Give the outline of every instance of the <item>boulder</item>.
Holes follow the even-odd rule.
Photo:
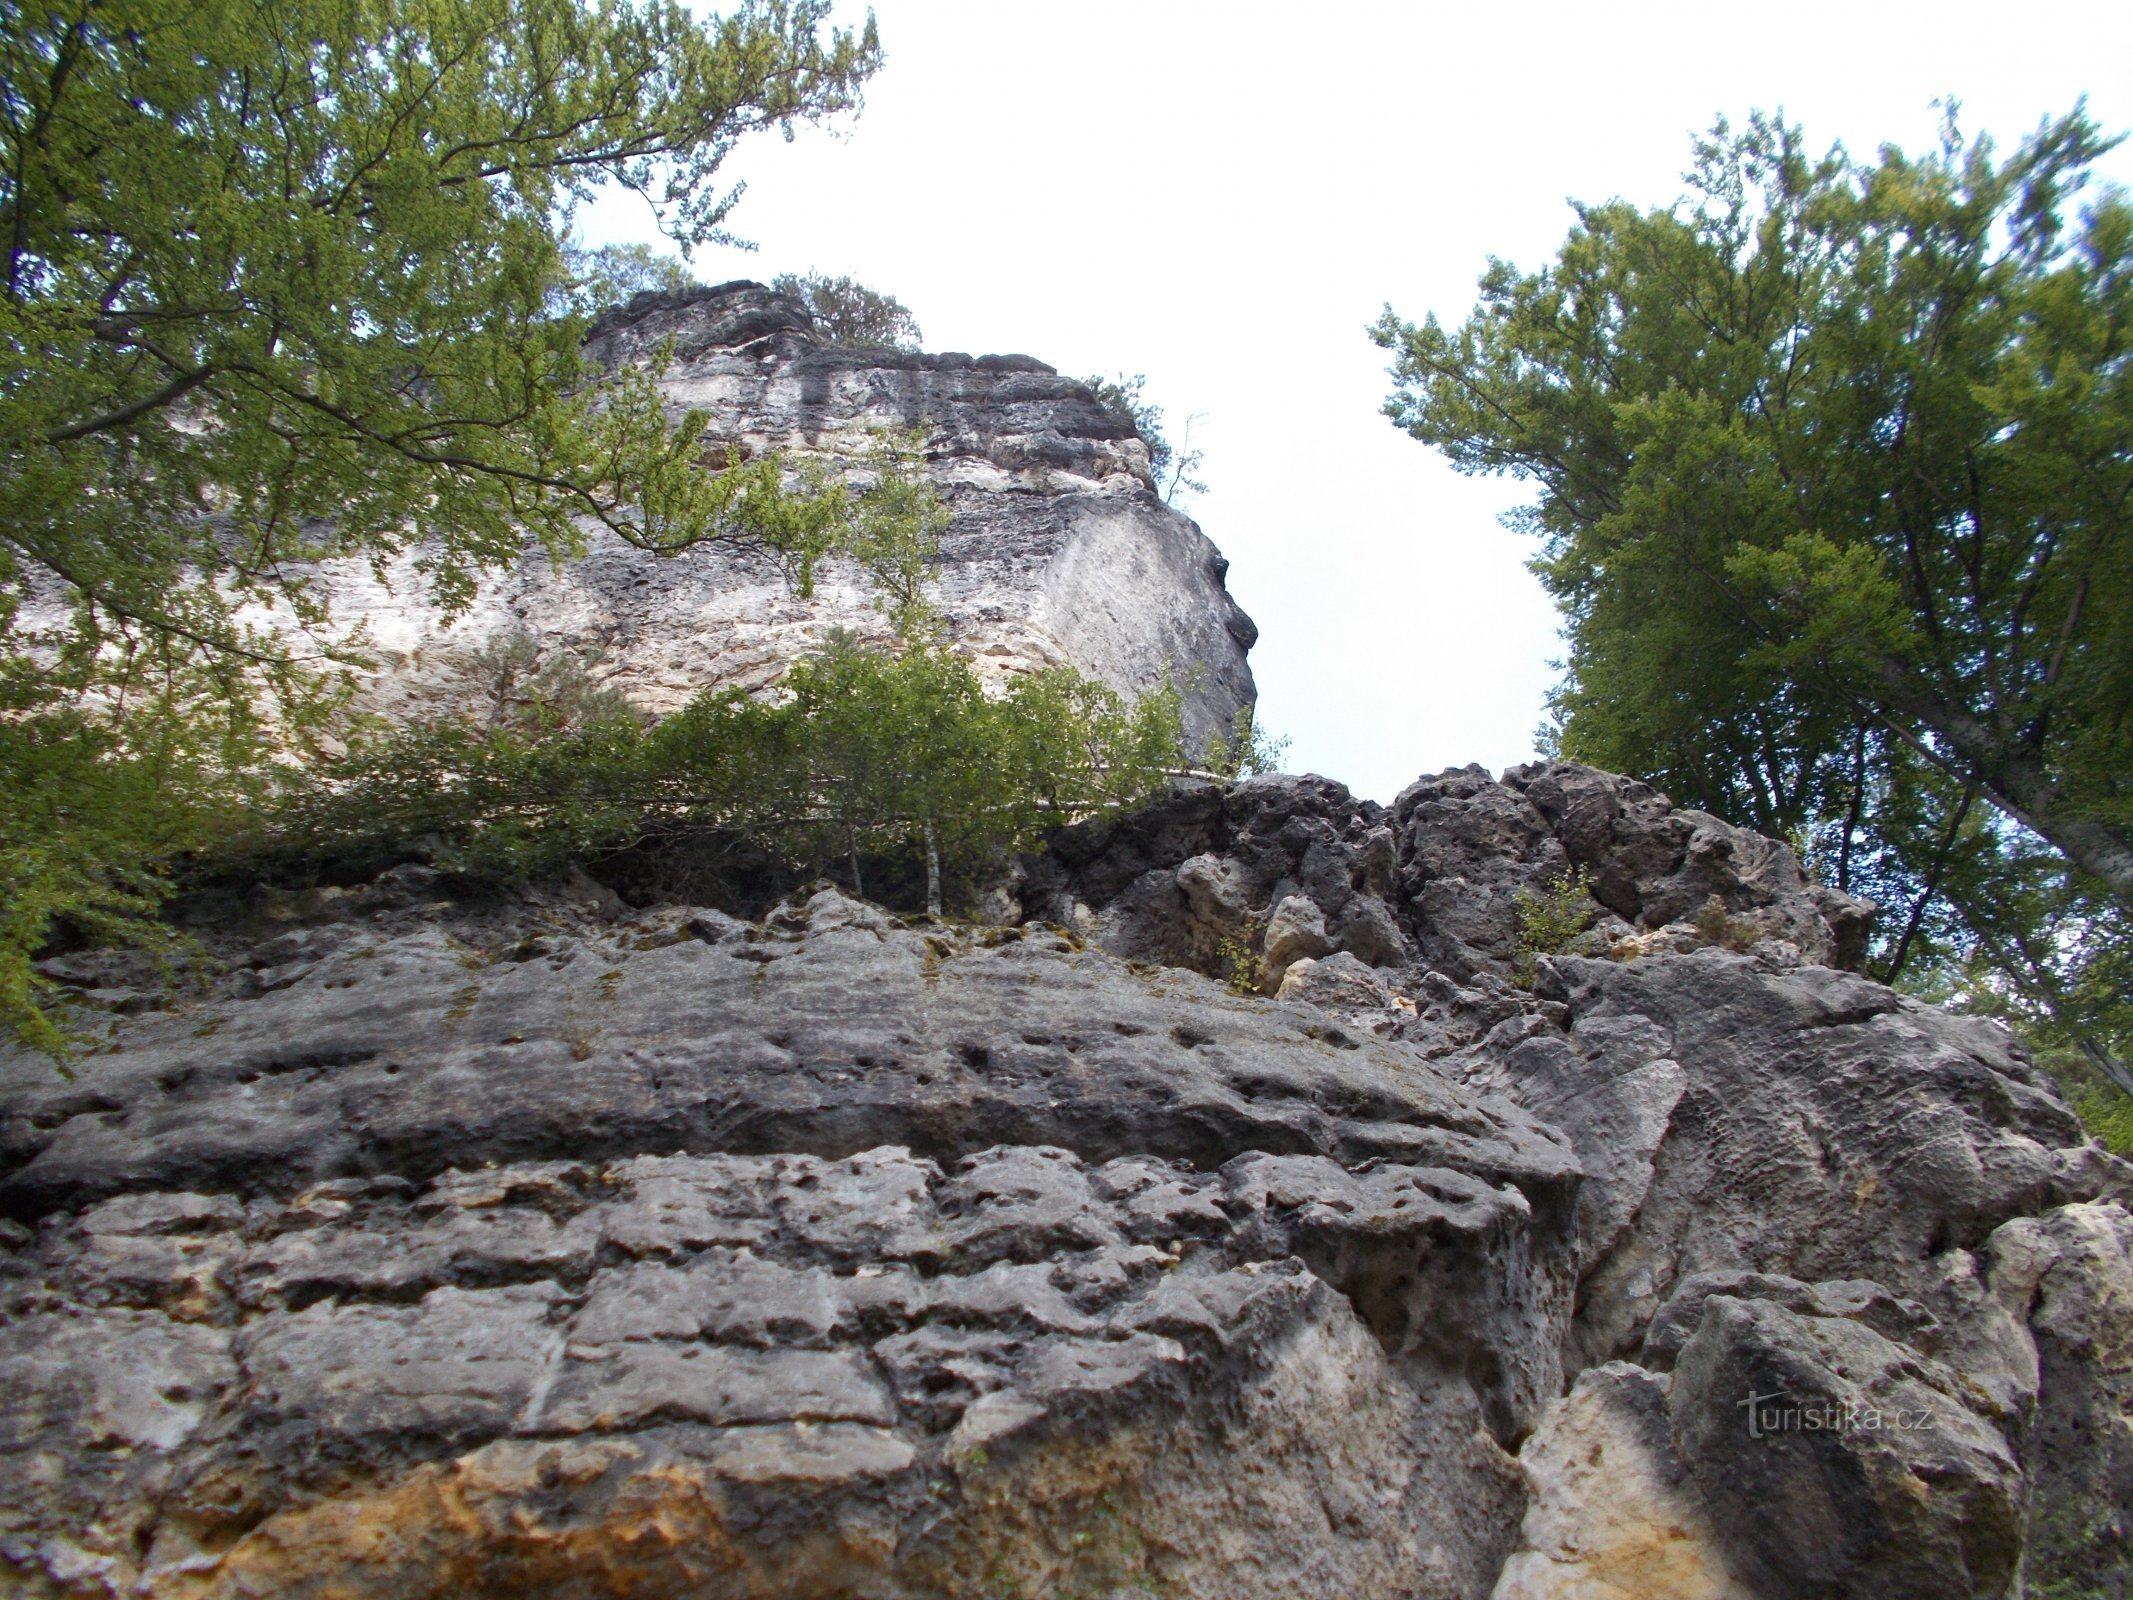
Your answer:
[[[1289,967],[1298,960],[1326,955],[1333,948],[1327,936],[1324,914],[1317,904],[1301,895],[1290,895],[1281,900],[1266,923],[1260,969],[1260,987],[1269,992],[1278,990]]]
[[[1675,1448],[1710,1508],[1729,1556],[1751,1585],[1770,1595],[1844,1597],[1848,1600],[1995,1600],[2020,1593],[2024,1484],[2015,1452],[1991,1420],[1974,1410],[1958,1375],[1850,1319],[1804,1315],[1773,1302],[1713,1294],[1704,1299],[1700,1321],[1676,1359],[1667,1405]]]

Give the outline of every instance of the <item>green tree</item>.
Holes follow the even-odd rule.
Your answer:
[[[1181,445],[1173,446],[1165,433],[1163,407],[1146,398],[1146,374],[1118,375],[1112,377],[1092,376],[1082,380],[1097,400],[1124,421],[1148,447],[1151,475],[1157,492],[1167,504],[1174,504],[1179,493],[1206,493],[1206,484],[1197,477],[1205,452],[1190,446],[1191,426],[1198,416],[1188,418]]]
[[[1651,778],[1682,800],[1802,843],[1825,876],[1885,901],[1881,970],[1981,960],[2008,1003],[2066,1017],[2092,953],[2117,948],[2133,898],[2133,212],[2108,188],[2074,206],[2110,143],[2080,110],[2044,125],[2006,158],[1959,131],[1951,108],[1938,148],[1917,159],[1885,146],[1873,161],[1808,153],[1798,129],[1762,116],[1699,142],[1686,196],[1670,208],[1585,204],[1555,261],[1534,274],[1492,261],[1475,311],[1456,328],[1384,315],[1373,336],[1395,356],[1391,419],[1467,472],[1515,474],[1538,489],[1515,523],[1541,539],[1535,567],[1564,610],[1570,650],[1556,702],[1563,753]],[[2133,1011],[2121,1003],[2083,1012],[2091,1040],[2133,1040]]]
[[[678,0],[43,0],[0,15],[0,750],[0,1015],[36,1027],[29,957],[57,921],[106,930],[153,905],[163,861],[214,834],[201,799],[258,784],[326,710],[352,649],[297,574],[305,561],[415,551],[439,600],[463,606],[481,570],[518,560],[530,540],[561,558],[593,523],[659,552],[729,536],[787,554],[802,571],[841,534],[838,509],[768,459],[706,472],[701,418],[668,419],[650,371],[596,372],[581,354],[583,320],[599,277],[569,247],[572,209],[604,181],[642,193],[682,248],[716,239],[736,193],[717,174],[739,137],[851,110],[880,58],[874,28],[829,29],[827,0],[741,0],[729,16],[699,20]]]
[[[846,276],[809,275],[782,274],[773,279],[771,287],[798,300],[814,319],[821,331],[834,343],[854,347],[883,347],[906,351],[918,351],[922,341],[921,330],[909,310],[894,297],[875,291]]]
[[[842,862],[855,891],[864,893],[863,860],[925,863],[929,909],[939,909],[941,873],[973,872],[1004,850],[1034,846],[1048,829],[1149,799],[1179,763],[1180,707],[1175,690],[1160,690],[1134,704],[1064,668],[1021,678],[989,695],[969,662],[936,644],[873,647],[836,635],[821,653],[794,664],[773,700],[713,691],[651,726],[622,714],[549,730],[463,719],[384,730],[329,772],[299,776],[262,812],[267,832],[242,843],[244,861],[286,870],[327,864],[379,868],[417,848],[443,867],[477,878],[515,881],[654,839],[709,833],[743,841],[805,877]]]
[[[686,262],[676,255],[656,250],[642,243],[626,243],[590,249],[566,245],[565,260],[572,276],[555,298],[560,307],[595,314],[622,305],[639,293],[683,294],[702,286]]]

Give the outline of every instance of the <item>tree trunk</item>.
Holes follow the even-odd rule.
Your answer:
[[[2133,1097],[2133,1073],[2105,1047],[2092,1039],[2085,1037],[2079,1042],[2082,1052],[2096,1070],[2128,1097]]]
[[[934,827],[929,817],[924,824],[924,835],[926,850],[926,896],[925,907],[927,915],[936,918],[941,917],[941,897],[939,857]]]
[[[2133,908],[2133,844],[2100,819],[2079,813],[2033,754],[2014,745],[1969,711],[1918,689],[1896,661],[1878,661],[1877,674],[1886,693],[1881,718],[1930,760],[1955,777],[1975,784],[1996,807],[2046,840],[2074,866],[2100,880],[2121,904]],[[1954,754],[1952,761],[1923,745],[1890,711],[1901,712],[1942,737]]]

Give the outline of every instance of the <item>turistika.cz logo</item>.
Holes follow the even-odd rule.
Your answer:
[[[1746,1411],[1750,1438],[1787,1433],[1855,1433],[1932,1431],[1936,1424],[1930,1410],[1907,1408],[1884,1410],[1874,1406],[1828,1400],[1796,1401],[1783,1391],[1750,1396],[1736,1404]]]

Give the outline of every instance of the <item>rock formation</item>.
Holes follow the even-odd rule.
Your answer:
[[[955,519],[942,537],[936,597],[956,647],[993,674],[1067,665],[1131,695],[1173,674],[1184,689],[1187,730],[1194,749],[1255,698],[1246,656],[1257,630],[1223,588],[1227,562],[1197,527],[1154,494],[1146,444],[1084,385],[1031,358],[841,348],[823,341],[797,301],[745,281],[681,295],[643,294],[596,325],[588,349],[609,364],[643,361],[672,344],[663,390],[673,410],[707,412],[709,452],[781,450],[858,465],[881,429],[924,429],[929,472]],[[707,687],[764,688],[836,626],[871,634],[885,627],[855,568],[829,562],[811,599],[796,598],[769,559],[714,542],[663,558],[588,526],[586,556],[557,570],[540,552],[483,589],[477,604],[449,627],[428,600],[412,554],[378,578],[363,561],[329,562],[310,576],[340,625],[363,624],[378,669],[363,686],[363,706],[398,718],[484,705],[495,693],[481,654],[512,634],[586,662],[592,678],[656,713],[674,710]]]
[[[218,966],[174,981],[143,956],[76,950],[43,962],[97,1043],[71,1066],[0,1051],[0,1592],[43,1598],[946,1600],[1159,1594],[1190,1600],[1881,1600],[2125,1599],[2133,1569],[2133,1171],[2101,1150],[2008,1033],[1895,994],[1856,973],[1874,908],[1813,883],[1789,850],[1605,772],[1549,763],[1433,775],[1382,807],[1319,777],[1183,782],[1137,815],[1068,829],[1003,876],[972,921],[902,916],[817,884],[769,906],[680,904],[651,867],[477,897],[410,863],[361,885],[259,894],[193,918]],[[633,304],[594,339],[617,362],[674,340],[670,393],[739,444],[853,454],[877,422],[929,422],[932,466],[957,514],[941,587],[962,644],[1007,669],[1063,659],[1125,688],[1192,663],[1197,732],[1249,701],[1249,625],[1226,597],[1213,547],[1149,493],[1144,448],[1087,393],[1036,362],[826,349],[787,300],[749,285]],[[802,607],[729,550],[664,562],[600,543],[579,567],[528,566],[455,630],[340,571],[335,600],[398,656],[370,692],[388,710],[464,701],[468,643],[527,623],[654,707],[716,682],[758,684],[825,626],[872,615],[848,586]]]
[[[1317,778],[1183,786],[1146,814],[1068,835],[1020,870],[1012,922],[911,922],[821,887],[749,923],[708,907],[628,907],[588,880],[506,900],[456,901],[416,866],[361,888],[276,897],[206,933],[226,962],[210,993],[173,992],[125,957],[60,956],[49,967],[107,1017],[104,1043],[66,1078],[33,1056],[0,1065],[0,1569],[23,1595],[1249,1596],[2014,1596],[2026,1580],[2124,1586],[2133,1459],[2128,1180],[1997,1026],[1940,1013],[1829,965],[1865,909],[1811,886],[1787,853],[1606,775],[1565,765],[1426,779],[1387,811]],[[1614,921],[1514,986],[1517,888],[1582,865]],[[1232,983],[1202,974],[1227,939],[1257,958]],[[1250,948],[1280,921],[1296,934],[1285,967]]]

